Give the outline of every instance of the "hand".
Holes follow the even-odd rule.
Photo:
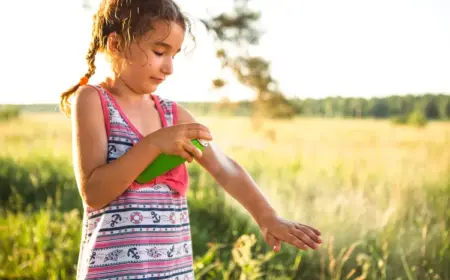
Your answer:
[[[189,162],[192,162],[194,158],[199,158],[202,156],[202,152],[190,141],[194,139],[202,139],[211,141],[212,137],[209,129],[205,126],[198,123],[189,123],[185,124],[181,124],[163,128],[152,133],[147,136],[146,139],[150,145],[152,145],[156,147],[160,153],[179,156],[185,159]]]
[[[321,235],[320,231],[310,226],[305,225],[286,220],[275,215],[264,218],[260,223],[260,228],[266,242],[277,252],[281,249],[281,241],[286,242],[302,250],[317,249],[322,242],[320,235]]]

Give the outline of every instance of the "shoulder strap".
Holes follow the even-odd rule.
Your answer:
[[[159,100],[159,104],[166,120],[167,126],[169,126],[176,125],[178,120],[177,104],[174,102],[170,100],[164,98],[160,98],[158,95],[157,99]]]
[[[119,124],[128,127],[128,125],[124,118],[122,116],[114,101],[108,93],[102,86],[98,85],[93,85],[97,90],[99,94],[102,101],[103,110],[106,117],[107,115],[110,124]]]

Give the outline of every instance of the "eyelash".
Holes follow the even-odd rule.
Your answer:
[[[157,56],[161,56],[164,54],[162,53],[158,53],[160,52],[153,51]],[[175,56],[172,56],[172,59],[175,59]]]

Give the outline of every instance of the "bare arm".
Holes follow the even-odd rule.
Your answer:
[[[221,151],[212,141],[209,146],[204,149],[202,157],[195,160],[204,167],[223,188],[228,193],[242,205],[252,216],[259,225],[262,220],[265,215],[276,215],[275,211],[271,206],[265,197],[247,171],[236,162]],[[195,122],[194,116],[188,111],[179,105],[179,122]]]
[[[286,220],[280,217],[269,203],[257,185],[245,169],[232,159],[224,154],[224,153],[212,143],[204,149],[202,157],[196,159],[215,179],[224,189],[228,193],[242,205],[252,216],[260,228],[267,243],[276,251],[280,250],[281,241],[287,242],[301,249],[307,250],[309,248],[316,249],[321,241],[319,237],[320,233],[319,231],[309,226]],[[194,116],[179,105],[179,122],[195,122]]]
[[[107,149],[107,139],[101,102],[96,90],[90,87],[84,87],[75,94],[72,106],[73,160],[75,175],[83,201],[90,207],[98,209],[103,207],[122,194],[126,189],[145,168],[148,164],[156,158],[159,153],[158,149],[150,144],[149,138],[145,138],[133,147],[126,153],[116,160],[108,164],[106,163]]]

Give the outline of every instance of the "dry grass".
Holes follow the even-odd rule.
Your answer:
[[[447,208],[450,204],[448,190],[450,174],[450,122],[433,122],[423,128],[396,126],[386,121],[367,120],[319,119],[296,119],[292,121],[275,121],[257,122],[247,118],[226,118],[210,116],[201,116],[197,119],[211,128],[216,142],[224,151],[243,165],[253,176],[280,213],[289,218],[316,226],[324,232],[325,244],[318,259],[321,279],[395,279],[394,276],[402,275],[410,279],[447,279],[438,272],[430,271],[430,267],[442,267],[442,256],[448,256],[449,220]],[[0,156],[10,156],[19,161],[29,159],[31,154],[49,157],[60,157],[70,160],[71,152],[70,122],[58,113],[24,115],[18,120],[0,124]],[[300,255],[296,260],[297,266],[300,262]],[[343,269],[347,264],[353,269]]]

